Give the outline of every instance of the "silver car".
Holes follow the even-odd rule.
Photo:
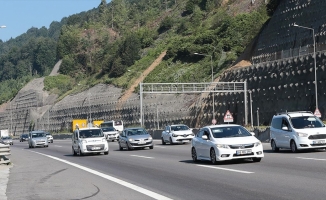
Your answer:
[[[48,140],[46,136],[46,133],[43,131],[31,131],[29,134],[29,141],[28,139],[29,148],[42,147],[48,147]]]
[[[13,145],[13,141],[11,137],[9,136],[4,136],[6,137],[2,137],[2,143],[5,144],[9,145]]]
[[[147,147],[150,149],[152,149],[154,148],[153,139],[149,133],[143,128],[139,127],[141,128],[130,128],[124,129],[122,133],[121,133],[118,141],[119,145],[119,149],[122,150],[125,148],[128,150],[130,150],[138,148],[143,149]]]

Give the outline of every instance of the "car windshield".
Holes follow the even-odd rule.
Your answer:
[[[171,126],[171,130],[174,131],[178,131],[189,130],[189,127],[185,125],[181,125],[177,126]]]
[[[294,128],[297,129],[312,128],[316,128],[325,127],[324,123],[317,117],[313,116],[304,116],[300,117],[293,117],[291,118],[291,122]]]
[[[6,140],[11,139],[11,137],[8,137],[6,136],[1,139]]]
[[[28,138],[28,135],[27,134],[23,134],[22,137],[23,138]]]
[[[239,137],[244,137],[251,136],[253,135],[244,128],[240,126],[233,126],[231,127],[219,127],[211,128],[211,132],[212,132],[214,138],[222,138]]]
[[[45,137],[45,133],[41,132],[37,133],[32,133],[32,138],[34,138]]]
[[[113,131],[116,131],[116,129],[112,127],[106,127],[101,129],[105,132]]]
[[[103,133],[101,129],[90,129],[86,130],[80,130],[80,133],[79,131],[80,138],[89,138],[100,137],[104,137]]]
[[[149,134],[145,131],[147,130],[141,129],[129,129],[131,130],[127,130],[127,136],[142,135],[146,135]]]

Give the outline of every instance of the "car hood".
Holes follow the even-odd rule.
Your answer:
[[[118,131],[103,131],[104,134],[118,134]]]
[[[176,135],[192,134],[194,133],[190,130],[182,130],[180,131],[173,131],[170,133],[174,133]]]
[[[224,138],[214,138],[215,143],[218,144],[231,144],[229,145],[238,144],[246,144],[259,142],[259,141],[256,137],[252,136],[248,136],[244,137],[240,137]]]
[[[297,129],[293,129],[297,132],[301,133],[305,133],[311,135],[326,134],[326,127],[322,127],[318,128],[311,128]]]
[[[136,135],[132,136],[127,136],[129,140],[130,138],[136,140],[143,139],[147,139],[151,136],[149,135]]]
[[[36,141],[47,140],[47,138],[45,137],[40,137],[38,138],[32,138],[32,140]]]

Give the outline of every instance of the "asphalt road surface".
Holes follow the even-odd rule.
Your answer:
[[[109,142],[110,151],[109,155],[72,156],[71,149],[71,140],[56,140],[47,148],[39,148],[29,149],[27,142],[20,143],[16,141],[11,148],[11,159],[13,166],[10,170],[10,174],[6,192],[8,200],[86,199],[98,200],[105,199],[129,200],[164,199],[204,200],[215,199],[231,200],[276,199],[305,199],[322,200],[326,199],[326,151],[321,150],[292,153],[288,150],[281,150],[277,153],[272,152],[269,144],[264,144],[265,158],[259,163],[254,163],[250,160],[225,162],[215,165],[205,161],[197,163],[192,162],[190,150],[190,144],[178,145],[161,145],[160,141],[155,141],[154,150],[147,150],[119,151],[117,142]]]

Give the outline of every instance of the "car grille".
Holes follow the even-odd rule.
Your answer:
[[[253,148],[254,146],[253,142],[252,144],[244,144],[230,145],[228,146],[232,149],[242,149]]]
[[[307,138],[311,140],[318,139],[326,139],[326,134],[320,134],[316,135],[311,135]]]
[[[101,145],[86,145],[87,151],[95,151],[104,150],[104,144],[99,144]]]
[[[325,143],[322,143],[318,144],[311,144],[311,146],[325,146],[326,144]]]

